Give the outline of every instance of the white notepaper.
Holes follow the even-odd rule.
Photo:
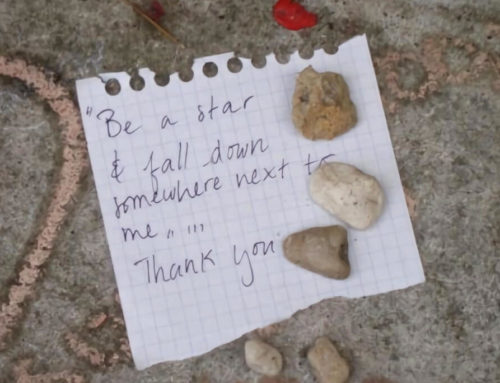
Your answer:
[[[408,213],[365,35],[358,36],[343,44],[334,56],[318,50],[310,60],[294,54],[287,65],[279,64],[271,54],[264,69],[256,69],[244,58],[241,73],[231,73],[227,68],[228,54],[197,59],[193,66],[194,80],[185,83],[173,74],[167,87],[156,86],[152,72],[146,69],[140,71],[146,85],[140,92],[128,87],[129,77],[126,73],[112,73],[77,81],[77,91],[94,175],[133,357],[137,368],[142,369],[158,362],[181,359],[205,353],[252,330],[289,317],[296,311],[333,296],[360,297],[408,287],[425,280]],[[349,255],[352,271],[347,281],[331,280],[302,269],[288,262],[282,254],[281,242],[288,234],[314,226],[323,226],[341,223],[312,202],[308,192],[308,173],[323,159],[349,163],[376,177],[384,188],[386,203],[383,214],[374,226],[364,231],[349,229]],[[351,131],[331,141],[308,141],[294,127],[291,120],[291,100],[297,74],[309,64],[317,71],[335,71],[344,76],[357,109],[359,122]],[[118,78],[122,91],[116,96],[107,95],[101,79]],[[215,62],[219,73],[211,79],[203,75],[202,68],[206,62]],[[192,198],[182,192],[187,186],[191,195],[200,194]]]

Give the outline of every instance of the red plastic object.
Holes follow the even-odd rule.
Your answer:
[[[151,19],[157,23],[159,22],[161,18],[165,15],[165,11],[162,5],[156,0],[154,0],[151,4],[149,9],[146,13]]]
[[[308,11],[300,4],[292,0],[278,0],[273,7],[273,16],[277,23],[290,30],[299,30],[305,28],[311,27],[317,24],[317,15]]]

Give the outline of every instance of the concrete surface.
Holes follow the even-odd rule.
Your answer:
[[[280,379],[262,379],[244,366],[243,337],[202,356],[179,362],[161,364],[140,372],[133,370],[91,171],[87,167],[67,208],[68,214],[47,259],[34,266],[39,271],[31,281],[29,294],[10,317],[15,319],[0,348],[0,382],[289,382],[313,382],[303,351],[320,335],[329,335],[352,365],[352,382],[500,382],[500,94],[500,2],[455,0],[411,1],[303,1],[320,15],[318,26],[309,31],[291,32],[278,27],[271,18],[272,1],[190,0],[165,0],[168,12],[165,23],[187,48],[175,47],[118,0],[21,0],[0,2],[0,57],[21,58],[53,74],[56,81],[74,93],[74,79],[106,71],[122,71],[148,65],[163,75],[188,68],[194,57],[230,51],[255,58],[274,51],[282,59],[297,48],[306,55],[314,48],[323,47],[330,50],[353,35],[367,32],[402,179],[408,194],[416,236],[428,283],[402,291],[356,300],[334,299],[323,301],[260,334],[283,352],[286,366]],[[20,280],[28,278],[20,272],[45,223],[48,203],[57,191],[63,146],[57,115],[24,82],[0,75],[0,303],[4,312]],[[5,325],[5,317],[0,316],[0,325]]]

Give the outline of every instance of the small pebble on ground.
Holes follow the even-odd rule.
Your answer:
[[[326,337],[321,337],[316,340],[314,346],[307,352],[307,358],[312,368],[313,373],[319,383],[346,383],[349,377],[349,366],[345,359],[340,355],[330,340]]]
[[[258,373],[269,376],[275,376],[281,372],[283,364],[282,356],[278,350],[272,346],[262,341],[255,339],[246,341],[245,346],[245,360],[248,367],[252,370]]]
[[[348,258],[348,243],[347,232],[345,228],[338,225],[325,227],[315,227],[289,235],[283,242],[283,249],[285,257],[291,262],[310,271],[314,272],[329,278],[344,279],[348,277],[350,273],[350,266]]]

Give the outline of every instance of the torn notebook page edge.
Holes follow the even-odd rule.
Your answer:
[[[252,62],[251,58],[237,56],[231,51],[226,53],[196,58],[191,68],[194,76],[201,76],[210,81],[217,81],[218,78],[223,78],[218,74],[234,75],[235,77],[257,67]],[[323,52],[329,55],[334,56],[345,47],[346,43],[366,43],[366,35],[362,34],[354,37],[341,44],[337,52],[333,54],[328,53],[321,48],[313,51],[313,55],[308,58],[302,58],[297,50],[291,54],[287,63],[280,63],[273,52],[265,56],[265,62],[263,66],[256,69],[262,69],[268,66],[285,66],[291,61],[301,61],[305,63],[311,60],[317,52]],[[100,83],[104,86],[110,81],[118,81],[120,87],[120,91],[131,92],[139,92],[145,88],[138,90],[134,90],[130,85],[133,76],[126,72],[105,72],[93,77],[77,80],[77,85],[81,82],[93,82]],[[189,84],[193,82],[192,78],[188,81],[183,80],[178,72],[168,75],[169,81],[164,85],[160,85],[155,79],[158,73],[148,68],[140,68],[138,73],[145,83],[145,87],[165,88],[177,84]],[[215,61],[222,61],[227,63],[221,67],[216,66],[216,75],[210,75],[205,74],[203,69],[206,64],[211,64],[215,65]],[[240,69],[236,71],[230,70],[231,60],[236,60],[240,62]],[[107,93],[112,96],[119,93],[112,94]]]

